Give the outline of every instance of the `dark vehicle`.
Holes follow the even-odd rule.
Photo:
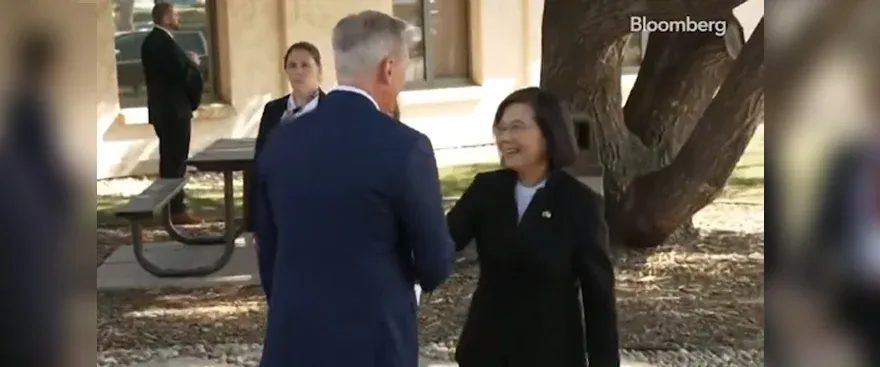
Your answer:
[[[151,30],[135,30],[137,31],[117,32],[115,36],[117,71],[119,87],[129,89],[137,95],[145,85],[143,69],[141,61],[141,47],[144,40]],[[172,32],[176,41],[185,51],[192,51],[198,54],[201,62],[199,67],[203,78],[207,83],[209,75],[208,51],[207,42],[203,32],[196,30],[181,30]]]

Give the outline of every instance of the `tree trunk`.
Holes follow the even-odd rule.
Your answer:
[[[134,21],[133,17],[134,13],[134,6],[135,0],[116,0],[117,6],[116,14],[115,15],[116,31],[129,31],[134,30]]]
[[[735,166],[754,134],[756,127],[763,119],[764,96],[763,89],[764,59],[764,23],[762,19],[737,59],[733,68],[710,105],[700,119],[690,138],[670,165],[660,170],[638,178],[628,189],[623,199],[608,212],[609,226],[618,240],[627,245],[644,247],[660,244],[682,224],[717,197],[723,189]]]
[[[665,210],[678,210],[682,204],[665,201],[653,209],[650,216],[628,216],[636,205],[652,205],[653,198],[630,192],[631,185],[642,181],[639,177],[660,170],[670,162],[675,166],[675,152],[688,147],[687,139],[691,130],[700,131],[698,122],[733,110],[709,113],[725,103],[711,100],[716,89],[733,64],[722,39],[690,34],[658,36],[649,42],[647,69],[643,70],[625,119],[620,86],[622,52],[629,33],[629,16],[636,15],[650,18],[681,19],[688,15],[700,19],[719,19],[731,17],[733,8],[745,1],[738,0],[545,0],[542,29],[542,57],[541,86],[570,102],[573,114],[589,122],[593,148],[604,168],[603,185],[612,242],[641,247],[662,243],[639,240],[649,238],[654,239],[666,236],[648,235],[655,224],[634,225],[648,218],[663,221],[663,229],[670,223],[660,214]],[[651,181],[655,185],[673,188],[683,182],[691,182],[687,176],[667,177],[668,181]],[[710,158],[726,154],[715,147],[724,147],[719,145],[704,145],[703,154]],[[632,237],[619,235],[633,228],[645,228],[645,234]],[[676,221],[672,229],[685,222],[689,217]],[[685,202],[697,202],[688,197],[677,197]],[[696,182],[703,178],[695,173]],[[711,162],[703,167],[714,167]]]

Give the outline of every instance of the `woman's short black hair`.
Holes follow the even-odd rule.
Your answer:
[[[577,157],[579,150],[575,137],[573,121],[569,112],[560,99],[553,94],[537,87],[527,87],[513,92],[504,99],[498,106],[493,123],[493,128],[499,123],[507,107],[511,105],[520,103],[528,105],[533,109],[537,124],[547,144],[547,155],[551,169],[559,169],[573,164]]]
[[[314,60],[317,66],[322,67],[321,58],[321,54],[317,47],[313,44],[305,41],[301,41],[293,44],[288,48],[283,59],[285,67],[289,59],[290,55],[293,50],[299,50],[304,51],[309,53]]]

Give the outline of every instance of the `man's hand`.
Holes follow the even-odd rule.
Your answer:
[[[192,51],[186,51],[186,54],[188,58],[195,66],[199,66],[200,64],[200,58],[198,54]]]

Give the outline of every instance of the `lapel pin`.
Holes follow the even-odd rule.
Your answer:
[[[550,211],[546,210],[542,212],[542,217],[547,218],[549,218],[548,219],[552,217],[552,213]]]

